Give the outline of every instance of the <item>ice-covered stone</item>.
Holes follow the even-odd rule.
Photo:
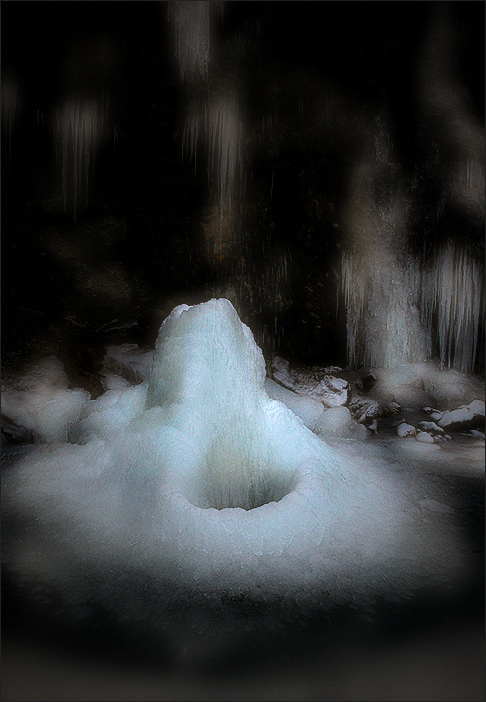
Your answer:
[[[104,371],[114,373],[124,378],[132,384],[140,383],[144,381],[148,381],[152,367],[154,352],[153,350],[142,348],[135,344],[127,343],[119,345],[112,345],[107,347],[104,359]]]
[[[354,395],[349,403],[349,408],[355,420],[359,423],[363,423],[367,424],[377,418],[396,415],[401,409],[397,403],[393,402],[382,403],[375,399],[368,397],[358,396]]]
[[[299,394],[315,398],[328,408],[347,404],[350,396],[350,386],[349,382],[334,375],[338,367],[330,367],[333,373],[327,374],[324,369],[291,369],[288,361],[276,355],[273,360],[272,365],[273,378],[283,386]]]

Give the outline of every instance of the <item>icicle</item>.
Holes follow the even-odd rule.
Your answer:
[[[57,147],[57,154],[61,161],[63,201],[65,211],[67,211],[68,195],[69,186],[72,185],[72,197],[74,216],[75,221],[79,202],[84,190],[85,202],[88,203],[90,176],[94,169],[96,158],[100,145],[107,135],[106,127],[108,119],[108,102],[103,96],[101,101],[73,98],[67,101],[55,111],[55,136]]]
[[[168,2],[168,18],[172,23],[175,40],[175,50],[179,66],[181,83],[198,77],[206,80],[208,75],[210,44],[210,1],[197,1],[192,2],[186,1]],[[217,3],[221,11],[221,3]]]
[[[483,299],[484,291],[484,269],[467,247],[460,247],[449,241],[435,256],[432,270],[424,272],[424,289],[428,291],[423,300],[424,320],[431,326],[434,314],[437,320],[437,336],[441,366],[455,367],[465,373],[472,372],[475,364],[481,315],[484,311]]]
[[[19,111],[19,87],[17,79],[13,71],[9,69],[2,71],[2,129],[4,137],[3,142],[3,151],[6,155],[10,175],[11,173],[12,137],[14,124]]]

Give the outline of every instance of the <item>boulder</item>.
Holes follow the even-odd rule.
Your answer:
[[[485,425],[485,402],[480,400],[473,400],[471,403],[443,413],[441,418],[438,423],[441,428],[446,431],[468,431],[474,429],[484,429]]]

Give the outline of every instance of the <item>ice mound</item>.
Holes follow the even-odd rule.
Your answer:
[[[201,305],[177,307],[161,326],[149,381],[131,388],[110,391],[90,404],[85,416],[70,431],[72,443],[55,446],[40,446],[2,473],[3,532],[2,555],[4,565],[15,580],[34,591],[55,591],[69,610],[97,600],[126,619],[145,618],[166,627],[197,599],[221,608],[222,597],[243,597],[264,602],[270,599],[322,607],[340,601],[359,603],[375,596],[409,596],[410,588],[448,578],[460,562],[458,537],[442,514],[436,540],[430,526],[419,519],[418,497],[396,470],[387,470],[368,459],[333,448],[312,433],[284,403],[270,398],[265,390],[265,362],[249,328],[242,323],[228,299],[214,299]]]
[[[37,442],[66,442],[70,430],[80,419],[90,399],[90,394],[83,389],[68,390],[68,378],[64,371],[62,362],[53,355],[32,364],[21,376],[2,378],[2,417],[17,427],[22,427],[31,432]]]

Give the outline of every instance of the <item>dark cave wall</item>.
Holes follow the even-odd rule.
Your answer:
[[[186,94],[178,79],[165,3],[29,3],[2,2],[2,72],[12,70],[18,81],[18,107],[12,127],[10,159],[6,147],[2,153],[2,295],[4,350],[23,353],[31,336],[43,333],[47,344],[55,329],[73,329],[68,317],[79,319],[89,330],[114,317],[158,320],[141,323],[150,341],[159,320],[176,304],[202,301],[216,294],[234,294],[237,307],[268,354],[276,352],[311,362],[344,363],[346,347],[345,312],[341,288],[340,254],[348,239],[342,218],[350,169],[363,147],[363,135],[383,106],[391,116],[392,134],[405,177],[417,181],[414,195],[416,206],[410,240],[415,249],[432,251],[448,234],[472,243],[483,256],[483,220],[449,205],[437,215],[440,189],[435,173],[416,179],[417,170],[427,175],[430,133],[420,128],[421,115],[414,96],[414,74],[432,3],[249,3],[228,3],[216,28],[218,59],[214,80],[237,74],[246,123],[244,198],[239,207],[237,235],[217,259],[209,252],[215,217],[208,207],[209,186],[202,152],[198,169],[182,159],[181,132]],[[100,150],[90,182],[89,202],[80,208],[74,224],[72,211],[64,212],[59,166],[54,153],[52,115],[61,96],[70,92],[110,96],[110,137]],[[484,119],[484,7],[481,2],[449,3],[460,40],[457,56],[461,85],[468,90],[472,114]],[[235,58],[235,47],[245,39],[247,49]],[[273,114],[277,120],[263,130],[263,121]],[[3,121],[4,145],[9,134]]]

